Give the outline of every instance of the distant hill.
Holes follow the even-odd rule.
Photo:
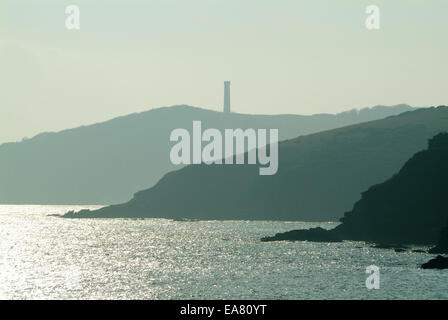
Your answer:
[[[447,230],[446,225],[448,218],[448,133],[441,133],[430,139],[426,150],[416,153],[397,173],[384,182],[373,186],[363,193],[361,198],[354,206],[341,220],[342,224],[329,231],[321,229],[298,230],[280,234],[263,240],[300,240],[323,241],[357,240],[387,244],[432,244],[438,241],[438,245],[429,252],[442,253],[447,251]]]
[[[107,204],[118,203],[129,200],[135,192],[152,186],[167,172],[180,168],[170,164],[169,153],[172,144],[169,140],[170,132],[175,128],[191,128],[193,120],[202,120],[204,129],[210,127],[221,129],[226,128],[279,128],[280,139],[288,139],[302,135],[384,117],[413,109],[405,104],[392,107],[379,106],[335,115],[323,114],[310,116],[290,115],[250,115],[233,113],[229,114],[186,106],[165,107],[118,118],[105,122],[54,133],[43,133],[31,139],[17,143],[7,143],[0,146],[0,203],[7,204]]]
[[[417,110],[375,121],[350,126],[288,140],[279,144],[279,168],[277,174],[272,176],[258,176],[258,165],[225,166],[221,165],[192,165],[166,175],[152,188],[136,193],[133,199],[124,204],[108,207],[92,212],[82,211],[76,217],[154,217],[208,219],[260,219],[279,220],[336,221],[359,199],[362,192],[372,185],[382,182],[393,174],[416,152],[425,148],[427,139],[442,131],[448,130],[448,107],[437,107]]]

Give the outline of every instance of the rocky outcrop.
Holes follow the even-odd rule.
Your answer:
[[[332,230],[307,231],[301,230],[276,235],[269,240],[297,240],[326,241],[330,239],[338,239],[363,241],[386,244],[394,246],[398,244],[415,244],[426,245],[433,244],[440,240],[438,245],[432,252],[445,252],[447,243],[446,229],[442,234],[442,238],[438,240],[441,228],[447,221],[448,211],[448,133],[441,133],[430,139],[427,150],[416,153],[402,168],[397,174],[383,183],[373,186],[363,193],[361,199],[354,206],[341,220],[341,224]]]
[[[330,230],[330,231],[324,229],[319,227],[306,230],[295,230],[283,233],[279,233],[272,237],[265,237],[260,240],[265,242],[270,241],[279,241],[283,240],[296,241],[305,241],[303,240],[318,242],[339,242],[343,239],[336,233]]]
[[[448,267],[448,258],[440,255],[435,258],[430,260],[426,263],[422,264],[421,268],[426,269],[447,269]]]

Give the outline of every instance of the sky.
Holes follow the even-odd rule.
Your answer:
[[[417,106],[448,105],[448,36],[448,1],[444,0],[226,0],[73,0],[69,1],[31,0],[1,0],[0,8],[0,142],[17,141],[44,131],[54,131],[107,120],[118,116],[164,106],[186,104],[221,111],[223,104],[223,80],[231,80],[232,112],[264,114],[302,114],[335,113],[355,108],[405,103]],[[380,8],[380,30],[369,30],[365,27],[366,7],[373,4]],[[65,10],[68,5],[77,5],[80,9],[80,30],[67,30],[65,23],[67,16]]]

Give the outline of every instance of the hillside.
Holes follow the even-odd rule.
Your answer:
[[[279,168],[277,174],[272,176],[258,176],[258,165],[221,166],[217,165],[192,165],[166,175],[152,188],[136,193],[133,199],[124,204],[104,208],[94,212],[83,211],[76,215],[67,215],[78,217],[154,217],[208,219],[253,219],[276,220],[336,221],[359,199],[362,192],[372,185],[382,182],[393,174],[416,152],[424,148],[428,139],[441,131],[448,130],[448,107],[438,107],[418,110],[379,120],[300,137],[279,143]]]
[[[329,231],[321,229],[298,230],[280,234],[263,240],[295,240],[328,241],[355,240],[373,242],[385,244],[432,244],[438,242],[438,246],[429,251],[436,253],[446,252],[446,245],[447,229],[442,229],[448,220],[448,133],[441,133],[430,139],[426,150],[416,153],[397,173],[383,183],[372,186],[362,194],[362,198],[354,205],[352,210],[346,213],[341,220],[342,224]]]
[[[408,106],[401,105],[393,107],[376,107],[359,111],[346,112],[336,115],[323,114],[310,116],[290,115],[263,115],[229,114],[186,106],[165,107],[114,119],[109,121],[53,133],[44,133],[25,141],[0,145],[0,203],[5,204],[107,204],[118,203],[129,200],[135,192],[152,186],[166,173],[181,167],[171,165],[169,158],[169,151],[172,145],[169,140],[170,132],[176,128],[191,128],[193,120],[202,120],[204,128],[211,127],[220,129],[227,128],[279,128],[280,139],[288,139],[302,135],[397,114],[412,108]]]

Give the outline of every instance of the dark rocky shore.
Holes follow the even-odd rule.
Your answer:
[[[427,149],[417,153],[407,161],[400,171],[391,178],[383,183],[373,186],[363,193],[361,198],[354,206],[352,211],[345,213],[340,225],[333,229],[329,230],[318,228],[306,230],[295,230],[263,238],[262,241],[299,240],[330,242],[347,240],[362,241],[392,246],[412,244],[419,245],[437,245],[431,249],[430,253],[446,253],[448,246],[448,227],[442,228],[448,221],[447,211],[448,187],[448,133],[441,133],[429,140]]]
[[[432,259],[426,263],[421,266],[421,268],[426,269],[447,269],[448,267],[448,257],[444,257],[440,255],[439,254],[436,258]]]
[[[279,233],[272,237],[265,237],[260,240],[263,241],[280,241],[284,240],[295,241],[303,241],[326,242],[339,242],[343,240],[340,236],[336,231],[336,229],[328,230],[318,227],[306,230],[294,230],[282,233]]]

